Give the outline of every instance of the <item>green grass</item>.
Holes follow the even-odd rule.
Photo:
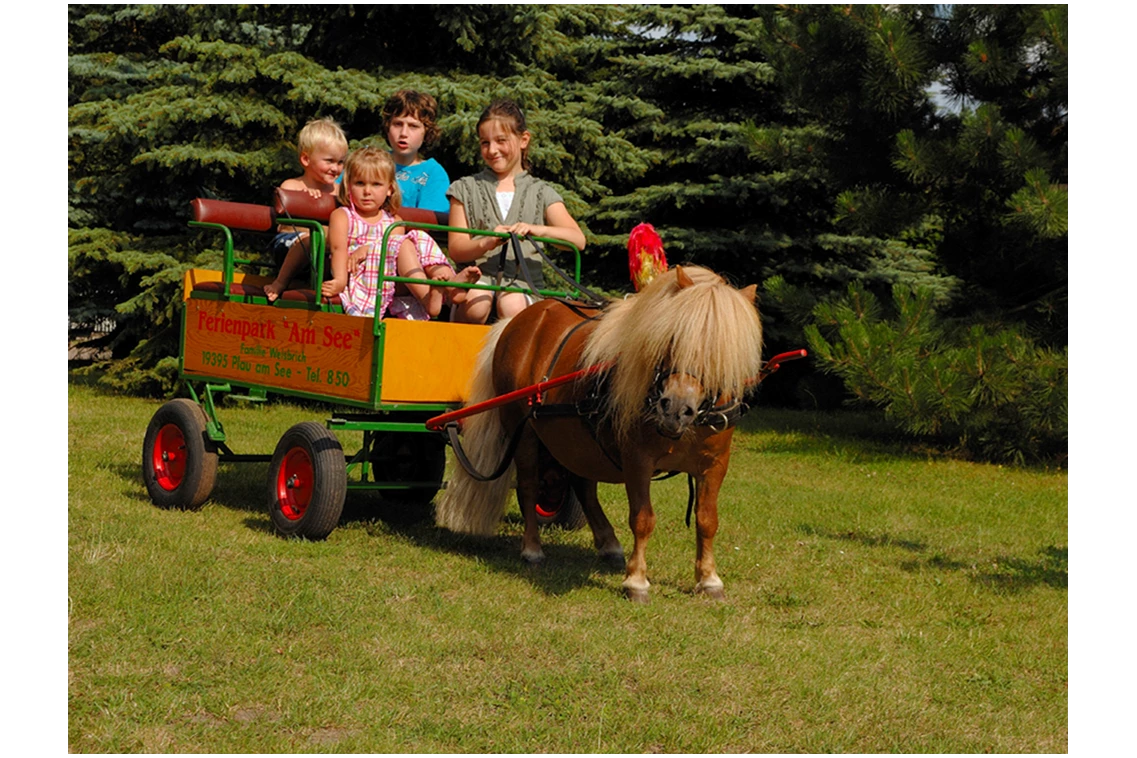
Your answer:
[[[324,543],[285,540],[273,535],[264,506],[267,465],[223,466],[213,498],[198,512],[162,511],[149,503],[139,473],[143,432],[158,403],[106,394],[74,383],[69,386],[68,745],[75,752],[1060,752],[1067,751],[1067,475],[942,459],[869,440],[862,418],[755,410],[736,435],[730,474],[722,495],[716,555],[729,600],[721,605],[693,595],[694,534],[683,525],[687,486],[680,476],[653,486],[659,522],[648,549],[652,602],[641,607],[622,600],[619,574],[605,571],[586,532],[546,531],[547,564],[533,571],[519,561],[520,521],[514,504],[496,539],[463,538],[427,525],[389,526],[358,504]],[[291,424],[327,416],[295,405],[229,405],[221,411],[234,452],[268,453]],[[631,545],[622,490],[604,485],[601,497],[626,549]]]

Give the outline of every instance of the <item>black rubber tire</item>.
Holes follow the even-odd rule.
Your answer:
[[[317,422],[303,422],[292,427],[282,436],[275,449],[270,467],[268,482],[268,506],[272,522],[278,533],[287,536],[301,536],[311,540],[323,540],[337,526],[343,511],[347,488],[346,462],[341,444],[333,433]]]
[[[583,528],[587,523],[582,507],[571,485],[571,476],[567,470],[556,461],[542,444],[539,453],[540,486],[537,507],[537,520],[540,525],[558,525],[565,529],[575,530]]]
[[[430,520],[433,515],[432,503],[434,498],[443,485],[446,462],[446,443],[440,435],[412,432],[390,432],[376,435],[370,454],[373,480],[378,483],[429,482],[431,487],[402,490],[386,490],[381,493],[381,518],[392,523],[409,524]]]
[[[168,401],[156,411],[147,428],[142,450],[142,471],[144,482],[151,500],[161,508],[192,510],[199,509],[211,493],[216,482],[218,459],[216,448],[206,435],[207,418],[201,407],[190,400],[182,398]]]
[[[574,492],[570,489],[566,494],[562,503],[553,516],[545,516],[539,510],[537,516],[539,525],[556,525],[567,530],[575,530],[584,528],[588,523],[580,503]]]

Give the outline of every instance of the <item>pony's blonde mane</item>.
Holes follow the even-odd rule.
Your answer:
[[[666,363],[671,370],[695,375],[712,398],[739,398],[744,394],[747,381],[758,376],[761,366],[762,333],[759,315],[752,301],[709,269],[693,266],[681,267],[694,283],[680,288],[677,267],[655,278],[640,293],[610,304],[587,341],[581,359],[584,366],[615,362],[609,371],[610,387],[608,410],[617,437],[623,440],[643,417],[643,403],[650,390],[656,368]]]

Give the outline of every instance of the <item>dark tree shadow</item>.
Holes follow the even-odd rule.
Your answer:
[[[1068,589],[1068,547],[1048,546],[1040,550],[1037,557],[1027,559],[1014,557],[1000,556],[993,563],[993,569],[972,577],[973,581],[983,586],[1014,593],[1042,585],[1060,589]]]
[[[1068,547],[1050,545],[1040,549],[1035,556],[1026,557],[1001,555],[993,559],[979,558],[969,561],[946,557],[937,551],[926,557],[903,560],[898,564],[901,570],[912,573],[924,570],[964,573],[970,581],[985,588],[1001,592],[1016,593],[1042,585],[1060,589],[1068,589]],[[912,539],[901,539],[887,533],[872,534],[856,531],[835,531],[823,530],[803,523],[796,528],[802,534],[855,543],[869,547],[898,548],[914,553],[928,553],[930,548],[926,542]]]
[[[362,492],[349,492],[338,528],[363,528],[370,536],[381,537],[393,534],[421,548],[479,560],[494,571],[519,577],[547,595],[561,595],[587,586],[604,586],[595,575],[614,572],[591,547],[543,542],[546,561],[533,567],[520,558],[520,513],[508,513],[503,520],[511,534],[485,538],[457,534],[434,525],[432,505],[401,502]],[[275,531],[267,510],[267,491],[268,463],[230,463],[219,466],[216,486],[206,503],[249,515],[243,521],[244,527],[259,533],[273,535]],[[119,465],[113,471],[124,480],[124,495],[152,507],[137,466]],[[562,528],[550,525],[545,531]]]
[[[875,534],[866,533],[858,530],[844,531],[835,531],[821,530],[807,524],[802,524],[797,527],[797,531],[803,534],[822,537],[828,539],[853,542],[870,547],[895,547],[914,552],[920,552],[927,549],[927,544],[920,541],[898,538],[886,532]]]

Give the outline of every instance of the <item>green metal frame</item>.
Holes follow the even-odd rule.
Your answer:
[[[438,487],[438,482],[368,482],[371,469],[368,454],[379,434],[430,433],[421,421],[392,420],[391,416],[414,413],[434,415],[455,408],[453,403],[381,403],[382,368],[385,357],[386,326],[382,318],[372,317],[375,340],[370,401],[363,402],[205,376],[185,377],[184,370],[185,311],[183,307],[179,346],[179,374],[194,402],[203,408],[207,417],[206,435],[217,448],[221,462],[269,462],[271,455],[233,453],[228,447],[224,427],[218,416],[215,398],[226,395],[255,402],[264,401],[269,393],[336,404],[358,409],[363,413],[334,413],[325,423],[328,429],[363,433],[363,445],[357,453],[345,456],[348,468],[347,490],[352,491],[402,490]],[[270,305],[265,297],[230,294],[237,265],[265,266],[262,262],[235,257],[232,231],[226,226],[210,222],[191,221],[189,226],[220,231],[224,236],[223,292],[219,293],[191,293],[192,298],[215,299],[259,305]],[[326,238],[321,221],[289,218],[288,224],[309,229],[312,255],[311,267],[313,289],[318,293],[323,280]],[[402,222],[399,227],[507,238],[510,234],[418,222]],[[318,295],[316,304],[278,300],[271,306],[342,313],[342,307],[322,304]],[[529,289],[472,283],[454,283],[428,280],[435,284],[457,288],[529,293]],[[571,250],[575,257],[574,278],[579,283],[581,264],[580,250],[570,242],[550,238],[534,237],[537,241]],[[424,280],[404,277],[386,277],[381,269],[378,285],[381,292],[383,281],[420,283]],[[541,289],[538,294],[553,297],[570,297],[580,294],[579,290],[567,292]],[[193,388],[194,381],[203,383],[201,397]],[[394,227],[386,231],[383,240],[384,251]],[[237,394],[234,389],[244,389],[247,394]]]
[[[201,299],[215,299],[259,305],[269,305],[267,298],[258,296],[234,295],[230,293],[237,265],[248,265],[263,268],[269,268],[271,264],[254,259],[236,258],[232,230],[224,225],[213,222],[190,221],[189,225],[196,228],[209,229],[220,232],[224,235],[223,288],[222,293],[196,293],[191,296]],[[319,295],[320,287],[323,281],[326,257],[325,253],[326,239],[322,222],[309,219],[298,219],[288,218],[288,225],[309,229],[311,286],[316,295],[316,304],[320,310],[331,312],[342,312],[342,307],[323,304]],[[306,302],[280,301],[275,302],[274,307],[312,309]]]
[[[426,282],[454,288],[487,290],[500,292],[530,294],[529,288],[510,287],[472,283],[444,282],[395,276],[386,276],[385,269],[380,269],[377,287],[381,291],[383,282],[389,281],[399,283],[415,283],[420,284]],[[490,236],[507,239],[511,237],[510,233],[454,227],[422,222],[401,222],[397,225],[392,225],[386,230],[382,239],[382,249],[386,251],[390,236],[397,227],[438,231],[467,233],[473,236]],[[581,252],[573,243],[560,239],[532,236],[533,240],[573,251],[574,257],[574,283],[579,283],[581,267]],[[574,297],[582,294],[580,290],[575,288],[572,292],[548,289],[541,289],[535,293],[547,297]]]

